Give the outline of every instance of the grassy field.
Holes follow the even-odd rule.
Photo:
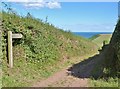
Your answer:
[[[112,34],[101,34],[94,36],[91,38],[89,39],[93,40],[91,41],[97,44],[100,48],[103,46],[103,42],[104,40],[106,44],[109,44],[110,40],[112,36]]]

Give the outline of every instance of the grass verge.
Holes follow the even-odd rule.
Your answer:
[[[118,87],[118,82],[119,84],[118,79],[119,78],[111,78],[113,77],[107,79],[107,80],[103,78],[99,79],[96,80],[91,78],[90,81],[89,79],[90,85],[88,86],[93,87]]]

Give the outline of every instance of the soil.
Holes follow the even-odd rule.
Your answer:
[[[102,61],[104,58],[103,53],[99,53],[101,54],[97,54],[87,59],[85,59],[81,62],[79,62],[75,64],[70,66],[70,67],[63,69],[60,71],[56,73],[50,77],[45,80],[41,80],[41,81],[36,83],[31,87],[89,87],[89,78],[93,77],[92,72],[96,66],[97,65],[99,65],[100,61]],[[97,70],[99,71],[99,74],[101,74],[103,70],[101,67],[101,70]]]

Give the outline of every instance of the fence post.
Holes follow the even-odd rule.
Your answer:
[[[13,66],[13,59],[12,46],[12,32],[10,31],[8,31],[8,54],[9,66],[11,69]]]

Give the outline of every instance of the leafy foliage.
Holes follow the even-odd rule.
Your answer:
[[[71,54],[72,56],[78,55],[78,54],[81,55],[84,53],[88,53],[92,48],[90,48],[93,44],[89,41],[84,39],[77,36],[72,36],[74,35],[69,32],[65,32],[60,29],[55,28],[54,26],[49,24],[50,23],[44,23],[39,20],[27,15],[27,17],[21,17],[17,15],[13,14],[9,14],[5,12],[2,12],[3,18],[3,33],[5,36],[4,38],[8,37],[7,36],[7,31],[11,31],[14,33],[19,33],[23,34],[23,38],[20,40],[13,40],[14,42],[14,46],[19,44],[24,48],[26,56],[27,59],[31,60],[35,61],[33,60],[45,61],[51,59],[55,60],[58,59],[65,54],[67,55]],[[60,57],[60,55],[62,51],[62,55]],[[88,50],[89,48],[89,51]]]

